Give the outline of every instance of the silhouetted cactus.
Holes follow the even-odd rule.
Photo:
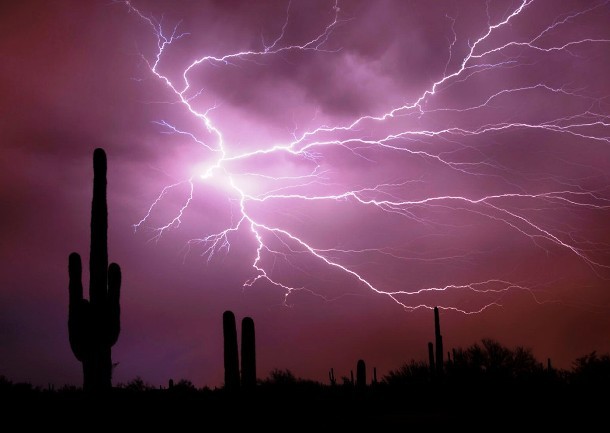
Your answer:
[[[353,386],[354,386],[354,374],[353,370],[350,370],[350,385]]]
[[[168,385],[168,389],[173,389],[174,385],[174,383],[173,379],[169,379]]]
[[[334,373],[334,369],[332,367],[329,372],[329,379],[331,387],[336,385],[336,381]]]
[[[72,252],[69,257],[69,317],[68,321],[69,339],[73,353],[83,366],[83,386],[86,391],[103,391],[111,388],[112,365],[111,356],[111,348],[117,341],[120,331],[120,307],[119,303],[121,280],[121,271],[119,265],[113,263],[108,266],[107,232],[106,172],[107,168],[105,151],[99,148],[93,154],[94,178],[91,223],[91,236],[89,270],[90,275],[89,300],[83,299],[82,266],[80,255]]]
[[[240,381],[238,355],[237,333],[234,313],[230,311],[225,311],[223,315],[224,356],[225,382],[225,389],[230,390],[239,389]]]
[[[444,362],[443,361],[443,345],[442,336],[440,330],[440,325],[439,312],[438,307],[434,307],[435,327],[436,351],[436,358],[435,362],[436,370],[439,375],[443,373]]]
[[[255,331],[253,319],[249,317],[245,317],[242,321],[241,357],[241,371],[242,387],[250,389],[256,387],[256,365],[255,342]]]
[[[365,361],[361,359],[357,361],[357,365],[356,384],[358,388],[364,388],[366,385],[366,368]]]
[[[428,342],[428,351],[429,361],[430,371],[433,375],[435,372],[434,350],[433,344],[432,342]]]
[[[378,381],[377,380],[377,371],[375,366],[373,369],[373,376],[372,385],[377,385]]]

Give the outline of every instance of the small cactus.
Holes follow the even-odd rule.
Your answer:
[[[433,344],[432,342],[428,342],[428,351],[429,361],[430,371],[433,375],[435,373],[435,369],[434,350]]]
[[[225,389],[230,390],[238,389],[240,384],[240,380],[238,354],[237,333],[234,313],[230,311],[225,311],[223,315],[224,356],[225,382]]]
[[[361,359],[357,361],[357,365],[356,385],[358,388],[362,388],[366,387],[367,382],[366,381],[366,368],[365,361]]]
[[[250,389],[256,387],[256,365],[255,342],[255,331],[253,318],[245,317],[242,321],[241,357],[241,383],[244,388]]]
[[[329,379],[331,387],[336,385],[336,381],[334,373],[334,369],[332,367],[329,372]]]
[[[434,307],[435,327],[436,352],[436,358],[435,363],[436,371],[440,376],[443,372],[444,367],[443,354],[443,341],[442,336],[440,330],[440,324],[439,311],[438,307]]]

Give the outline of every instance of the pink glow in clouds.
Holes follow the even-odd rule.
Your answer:
[[[289,368],[299,375],[322,380],[330,367],[347,372],[358,357],[386,372],[411,358],[423,359],[432,331],[431,306],[444,308],[443,327],[449,349],[487,336],[532,347],[539,358],[552,357],[560,367],[590,350],[607,351],[610,262],[609,101],[610,3],[604,2],[502,1],[400,2],[179,2],[172,5],[144,1],[91,5],[29,2],[6,11],[9,35],[1,47],[14,53],[2,72],[7,98],[1,131],[6,150],[2,165],[2,198],[6,202],[5,287],[1,293],[3,358],[0,373],[19,380],[78,382],[78,365],[70,356],[65,328],[67,305],[67,253],[87,250],[91,150],[98,145],[107,149],[109,164],[110,257],[125,269],[124,327],[113,357],[119,362],[115,382],[139,375],[154,383],[184,376],[201,385],[222,383],[221,315],[225,308],[256,319],[260,377],[274,367]]]

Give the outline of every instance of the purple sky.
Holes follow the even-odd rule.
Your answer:
[[[325,381],[328,368],[347,376],[360,357],[382,374],[411,359],[426,359],[426,343],[433,338],[433,306],[439,305],[445,348],[468,345],[485,336],[508,344],[530,346],[541,361],[549,357],[561,368],[591,350],[610,351],[610,303],[610,179],[610,3],[602,1],[342,1],[336,10],[332,1],[230,1],[126,2],[60,0],[5,3],[0,8],[1,29],[0,198],[2,227],[0,289],[0,375],[41,384],[81,383],[81,367],[70,351],[67,336],[67,256],[77,250],[88,260],[93,148],[104,147],[108,156],[109,256],[123,268],[122,332],[113,353],[116,383],[140,376],[152,384],[165,384],[169,378],[189,378],[197,385],[222,385],[222,311],[255,318],[259,376],[264,378],[272,368],[288,368],[299,376]],[[205,59],[185,75],[184,71],[197,59]]]

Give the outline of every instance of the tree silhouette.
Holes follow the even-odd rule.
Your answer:
[[[577,359],[573,363],[573,370],[571,380],[576,383],[590,385],[607,386],[610,382],[610,354],[598,355],[595,351]]]
[[[450,374],[455,377],[466,376],[473,378],[485,378],[492,381],[507,381],[526,378],[541,371],[542,367],[535,359],[530,349],[524,348],[519,346],[512,350],[504,346],[494,339],[483,339],[480,345],[476,343],[465,349],[458,348],[454,350],[454,358],[450,368]]]

